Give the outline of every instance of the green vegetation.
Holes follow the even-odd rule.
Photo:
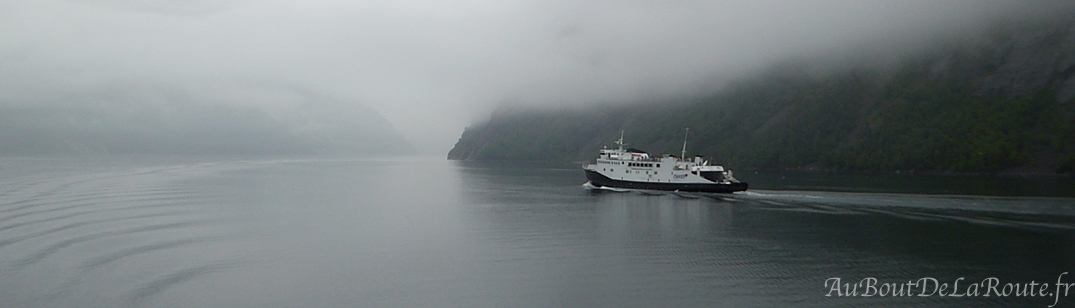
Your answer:
[[[449,159],[498,160],[579,161],[592,159],[597,149],[618,138],[621,128],[631,146],[655,153],[679,153],[685,127],[693,129],[687,153],[710,156],[714,161],[735,167],[858,170],[898,170],[984,172],[1015,170],[1075,173],[1075,98],[1060,99],[1057,95],[1075,85],[1075,65],[1042,68],[1020,64],[1020,59],[1041,57],[1040,49],[1056,51],[1057,45],[1075,46],[1075,39],[1037,40],[1022,50],[1007,47],[1024,38],[1011,34],[996,39],[989,45],[963,48],[907,60],[893,68],[862,68],[817,74],[802,66],[784,65],[754,79],[741,81],[707,98],[670,104],[611,105],[575,110],[534,111],[496,114],[490,122],[468,128],[449,155]],[[1075,50],[1047,53],[1063,62],[1075,57]]]

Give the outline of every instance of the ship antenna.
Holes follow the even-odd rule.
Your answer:
[[[681,158],[685,159],[686,157],[685,152],[686,154],[687,139],[687,135],[690,131],[690,129],[688,128],[686,128],[683,146],[681,153]]]

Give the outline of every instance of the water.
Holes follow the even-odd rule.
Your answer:
[[[995,276],[1000,283],[1075,282],[1075,199],[1062,197],[986,196],[899,193],[899,188],[856,190],[855,186],[813,179],[790,184],[765,184],[746,193],[727,195],[683,195],[630,192],[595,192],[582,189],[583,175],[578,169],[536,165],[464,164],[434,159],[151,159],[0,159],[0,307],[662,307],[1005,306],[1048,307],[1056,296],[924,297],[838,297],[825,283],[833,277],[852,284],[869,277],[891,284],[929,277],[948,284],[963,276],[963,285]],[[1075,307],[1075,290],[1059,299],[1058,307]],[[843,187],[813,192],[821,185]]]

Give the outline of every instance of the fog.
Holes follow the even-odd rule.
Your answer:
[[[123,130],[164,145],[164,151],[202,147],[224,147],[237,141],[279,143],[284,147],[303,147],[301,132],[330,131],[339,139],[350,134],[383,134],[372,127],[389,125],[359,114],[380,114],[421,153],[446,154],[466,126],[489,115],[498,105],[509,104],[566,106],[602,102],[625,102],[711,91],[722,83],[785,58],[822,55],[850,46],[916,46],[924,42],[973,32],[998,17],[1041,13],[1048,2],[1006,1],[856,1],[392,1],[202,0],[180,1],[148,0],[15,0],[0,2],[0,108],[3,113],[1,155],[36,139],[82,133],[84,145],[133,136],[114,133]],[[217,142],[201,143],[190,141],[221,131]],[[90,152],[122,151],[86,149]]]

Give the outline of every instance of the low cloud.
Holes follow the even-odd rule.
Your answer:
[[[0,2],[0,108],[32,119],[57,136],[68,136],[63,132],[94,131],[97,124],[109,138],[138,138],[117,133],[140,119],[150,122],[131,131],[163,130],[192,131],[202,128],[239,132],[255,147],[260,137],[336,127],[354,129],[343,124],[364,121],[360,116],[376,109],[422,152],[445,153],[465,126],[488,115],[497,105],[564,106],[602,102],[634,101],[708,91],[724,82],[788,57],[815,56],[848,46],[888,42],[894,46],[913,46],[928,38],[972,32],[999,18],[1039,14],[1049,2],[1001,1],[838,1],[810,2],[762,1],[736,2],[692,1],[371,1],[221,1],[46,0]],[[0,142],[35,138],[24,131],[0,136]],[[111,120],[69,120],[71,116],[96,114]],[[4,126],[30,125],[6,115]],[[192,143],[193,148],[213,146]]]

